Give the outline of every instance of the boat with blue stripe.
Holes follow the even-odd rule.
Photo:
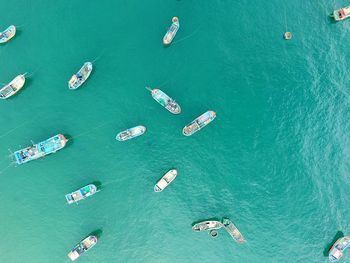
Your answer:
[[[206,112],[187,125],[183,128],[183,135],[187,136],[191,136],[192,135],[196,132],[203,128],[211,122],[216,118],[216,113],[213,111],[208,111]]]
[[[14,154],[15,159],[18,164],[22,164],[45,156],[55,152],[65,147],[67,140],[64,135],[60,134],[58,134],[46,140],[32,146],[16,151]]]
[[[176,101],[174,100],[161,90],[159,89],[152,89],[148,87],[146,87],[151,93],[152,96],[156,101],[170,112],[174,114],[178,114],[181,113],[181,109],[178,103],[174,102]]]
[[[80,188],[80,189],[66,195],[65,196],[68,203],[69,204],[75,203],[84,199],[95,194],[97,192],[97,188],[94,184],[90,184]]]
[[[13,25],[10,26],[2,32],[0,34],[0,43],[5,43],[7,42],[15,36],[16,32],[16,27]]]

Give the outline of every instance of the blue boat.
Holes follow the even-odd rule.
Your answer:
[[[350,246],[350,236],[346,236],[337,240],[333,245],[330,250],[329,254],[329,258],[330,262],[335,262],[341,259],[343,255],[343,251]]]
[[[183,128],[183,135],[188,136],[190,136],[204,127],[214,120],[216,117],[216,113],[213,111],[208,111],[206,112],[187,125]]]
[[[58,134],[44,141],[29,147],[16,151],[14,154],[16,161],[18,164],[22,164],[45,156],[49,154],[54,153],[59,150],[65,147],[67,140],[64,135],[60,134]]]
[[[145,133],[146,132],[146,128],[144,126],[140,125],[126,130],[121,132],[116,135],[116,140],[121,141],[125,141],[139,136]]]
[[[16,27],[13,25],[10,26],[2,32],[0,34],[0,43],[5,43],[7,42],[15,36],[16,32]]]
[[[83,187],[78,190],[73,192],[66,195],[65,196],[68,203],[69,204],[71,204],[82,200],[90,196],[94,195],[97,191],[97,187],[93,184],[90,184]]]
[[[78,72],[72,76],[70,80],[68,82],[68,88],[74,90],[80,87],[89,77],[92,71],[93,67],[91,62],[86,62]]]

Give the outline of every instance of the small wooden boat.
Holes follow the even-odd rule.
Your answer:
[[[340,21],[345,19],[349,17],[350,17],[350,6],[349,6],[333,11],[333,14],[331,15],[334,19],[336,21]]]
[[[206,112],[187,125],[183,128],[183,134],[186,136],[190,136],[204,127],[214,120],[216,117],[216,113],[213,111],[208,111]]]
[[[169,45],[172,41],[176,34],[180,26],[179,21],[180,20],[176,17],[173,17],[172,20],[172,24],[166,33],[163,39],[163,44],[165,45]]]
[[[193,224],[192,230],[196,232],[204,231],[208,230],[209,231],[216,229],[219,229],[225,226],[219,221],[213,220],[209,220],[211,221],[204,221],[197,223],[194,226]]]
[[[93,184],[89,184],[81,188],[80,189],[66,195],[65,196],[68,203],[69,204],[71,204],[82,200],[90,196],[94,195],[97,191],[97,187]]]
[[[86,62],[78,72],[72,76],[68,83],[69,90],[70,89],[74,90],[80,87],[89,77],[92,71],[93,67],[91,62]]]
[[[68,257],[73,261],[80,257],[81,255],[90,249],[94,246],[95,246],[98,240],[96,236],[95,236],[92,235],[87,237],[78,244],[68,253]]]
[[[329,258],[330,262],[335,262],[341,259],[343,255],[343,251],[350,246],[350,236],[344,236],[346,237],[339,238],[333,245],[330,249],[329,252]]]
[[[146,87],[151,93],[151,94],[154,99],[155,100],[164,107],[170,112],[174,114],[179,114],[181,111],[181,109],[179,105],[175,101],[162,91],[159,89],[153,89]]]
[[[65,147],[67,140],[64,135],[60,134],[58,134],[44,141],[29,147],[16,151],[14,154],[15,159],[18,164],[22,164],[45,156],[55,152]]]
[[[6,99],[14,95],[24,86],[25,82],[25,74],[21,74],[23,75],[19,75],[16,77],[9,83],[2,88],[0,90],[0,99]]]
[[[175,169],[171,169],[173,170],[168,171],[157,183],[154,187],[154,192],[160,192],[164,190],[176,177],[177,175],[177,170]]]
[[[116,140],[121,141],[125,141],[139,136],[145,133],[146,132],[146,128],[144,126],[140,125],[126,130],[121,132],[116,135]]]
[[[237,243],[244,243],[246,242],[243,236],[233,223],[227,218],[223,218],[222,222],[226,230]]]
[[[13,25],[10,26],[2,32],[0,34],[0,43],[5,43],[7,42],[15,36],[16,32],[16,27]]]

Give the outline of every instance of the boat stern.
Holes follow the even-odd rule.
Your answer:
[[[65,197],[67,201],[68,204],[71,204],[75,202],[71,194],[66,194]]]
[[[14,157],[17,164],[23,164],[24,162],[24,160],[21,155],[21,151],[18,151],[14,153]]]
[[[75,261],[80,256],[79,253],[78,253],[74,250],[68,253],[68,257],[69,257],[71,261]]]

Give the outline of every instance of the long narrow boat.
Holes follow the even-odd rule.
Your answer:
[[[160,192],[164,190],[176,177],[177,175],[177,170],[175,169],[171,169],[173,170],[168,171],[157,183],[154,187],[154,192]]]
[[[94,246],[95,246],[98,240],[96,236],[90,235],[80,242],[68,253],[68,257],[73,261],[80,257],[81,255],[90,249]]]
[[[125,141],[139,136],[145,133],[147,128],[141,125],[126,130],[121,132],[116,135],[116,140],[121,141]]]
[[[151,94],[154,99],[155,100],[164,107],[170,112],[174,114],[177,114],[181,113],[181,109],[178,103],[162,91],[159,89],[152,89],[148,87],[146,87],[151,93]]]
[[[350,6],[349,6],[333,11],[333,14],[331,15],[334,19],[336,21],[340,21],[345,19],[349,17],[350,17]]]
[[[16,161],[18,164],[22,164],[45,156],[49,154],[54,153],[59,150],[65,147],[67,140],[64,135],[60,134],[58,134],[44,141],[29,147],[16,151],[14,154]]]
[[[16,27],[13,25],[10,26],[2,32],[0,34],[0,43],[5,43],[7,42],[15,36],[16,32]]]
[[[343,251],[350,246],[350,236],[346,236],[337,240],[333,245],[330,250],[329,254],[329,258],[330,262],[335,262],[341,259],[343,255]]]
[[[176,34],[180,26],[178,17],[173,17],[172,19],[172,23],[170,27],[167,31],[163,39],[163,44],[165,45],[169,45],[172,41]]]
[[[209,220],[211,221],[204,221],[197,223],[194,226],[193,224],[192,230],[196,232],[204,231],[208,230],[209,231],[219,229],[225,226],[219,221],[213,220]]]
[[[97,187],[93,184],[89,184],[81,188],[80,189],[66,195],[65,196],[68,203],[69,204],[71,204],[82,200],[90,196],[94,195],[97,191]]]
[[[186,136],[190,136],[204,127],[214,120],[216,117],[216,113],[213,111],[208,111],[206,112],[187,125],[183,128],[183,134]]]
[[[68,88],[74,90],[80,87],[89,77],[92,71],[93,67],[91,62],[86,62],[78,72],[72,76],[70,80],[68,82]]]
[[[227,218],[223,218],[222,221],[223,225],[226,230],[237,243],[244,243],[246,242],[243,236],[234,224]]]
[[[25,74],[23,74],[15,77],[11,82],[7,84],[2,88],[0,90],[0,99],[6,99],[14,95],[24,86],[25,82]]]

